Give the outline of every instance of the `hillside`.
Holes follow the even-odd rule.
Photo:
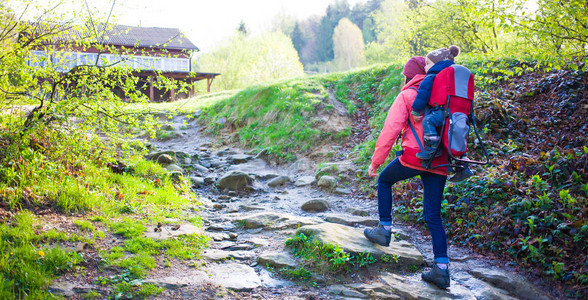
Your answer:
[[[548,72],[532,69],[529,62],[513,62],[499,73],[481,64],[472,64],[472,70],[477,73],[476,113],[480,130],[491,154],[490,166],[475,167],[475,177],[447,187],[443,211],[450,238],[454,244],[467,246],[487,255],[505,260],[527,273],[550,281],[569,296],[585,295],[588,282],[586,275],[586,241],[588,237],[588,214],[586,199],[588,188],[586,170],[588,157],[586,119],[588,115],[586,73],[569,69]],[[225,141],[260,150],[264,149],[275,158],[275,163],[283,164],[304,158],[312,160],[319,171],[322,163],[351,159],[359,169],[365,170],[387,110],[399,91],[400,66],[390,66],[332,75],[311,77],[249,88],[203,109],[199,121],[206,126],[208,134],[227,136]],[[421,184],[417,181],[409,181],[394,188],[398,200],[394,208],[397,219],[412,223],[423,224],[419,195],[412,192]],[[349,175],[358,197],[374,198],[375,183],[367,178],[365,171]],[[504,76],[509,70],[523,70],[518,75]]]

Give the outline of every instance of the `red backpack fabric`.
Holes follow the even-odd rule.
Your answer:
[[[441,133],[444,147],[454,157],[460,157],[468,151],[467,143],[467,139],[469,135],[470,126],[469,122],[473,104],[475,88],[474,81],[474,75],[466,67],[456,64],[446,68],[436,75],[432,88],[431,96],[429,102],[429,106],[444,106],[447,113],[446,125],[444,127],[444,132]]]

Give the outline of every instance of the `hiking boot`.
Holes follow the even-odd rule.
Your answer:
[[[371,228],[367,228],[364,230],[364,234],[367,239],[372,242],[382,246],[389,246],[391,239],[391,231],[384,228],[380,223],[377,227]]]
[[[434,263],[432,268],[430,271],[422,273],[422,279],[427,282],[431,283],[437,286],[437,287],[445,289],[450,287],[450,278],[448,269],[442,270],[438,267],[436,263]]]
[[[433,158],[433,154],[435,153],[435,158],[436,157],[440,156],[442,151],[438,150],[436,154],[435,151],[436,151],[439,143],[439,141],[432,141],[424,139],[425,145],[425,149],[424,149],[416,154],[416,157],[422,160],[428,160]]]
[[[468,178],[473,175],[472,171],[468,168],[470,167],[465,166],[464,169],[461,170],[455,173],[452,177],[448,179],[451,182],[458,182]]]

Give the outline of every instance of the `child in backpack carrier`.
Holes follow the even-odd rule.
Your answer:
[[[428,160],[440,155],[442,151],[436,151],[441,139],[437,128],[441,127],[446,117],[444,108],[437,106],[433,107],[428,105],[430,99],[433,83],[437,74],[446,68],[454,64],[454,58],[459,55],[460,50],[458,46],[452,45],[449,49],[445,48],[437,49],[427,54],[425,70],[427,74],[418,88],[418,93],[412,105],[412,113],[415,119],[419,119],[424,114],[422,126],[424,133],[424,149],[420,152],[416,154],[416,157],[422,160]],[[448,180],[455,182],[465,179],[473,175],[467,164],[462,163],[460,169],[456,171],[455,175]]]

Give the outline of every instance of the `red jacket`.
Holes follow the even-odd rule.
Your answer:
[[[426,75],[416,75],[411,81],[404,86],[401,92],[396,98],[389,111],[383,128],[377,140],[376,145],[372,159],[372,165],[379,166],[383,164],[388,156],[392,147],[400,134],[403,133],[401,145],[404,152],[399,158],[402,165],[413,169],[426,171],[441,175],[447,175],[447,167],[442,167],[426,170],[421,165],[421,160],[415,156],[420,150],[418,143],[413,134],[406,120],[410,120],[422,144],[423,140],[423,132],[421,120],[416,123],[411,113],[413,103],[417,95],[417,88]],[[442,148],[442,155],[434,159],[433,166],[447,164],[447,152]]]

